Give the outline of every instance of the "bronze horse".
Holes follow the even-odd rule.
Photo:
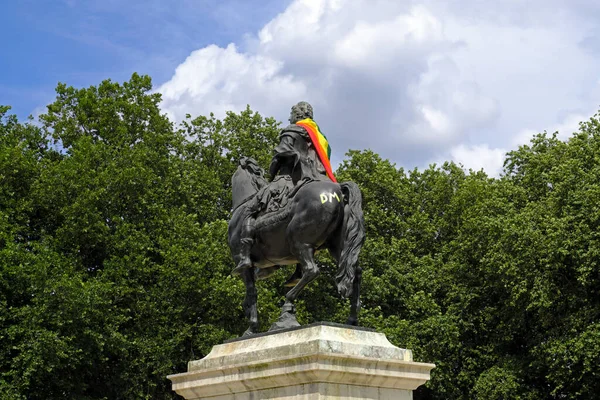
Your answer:
[[[335,183],[329,180],[310,181],[293,186],[289,177],[280,176],[269,185],[287,186],[292,190],[284,191],[287,202],[278,210],[259,213],[256,220],[255,242],[251,252],[252,268],[245,269],[240,275],[246,285],[246,296],[243,304],[245,313],[249,320],[249,326],[244,335],[258,333],[257,293],[255,283],[257,277],[265,277],[280,266],[299,263],[302,273],[301,278],[287,294],[279,325],[275,325],[270,329],[278,329],[300,325],[295,320],[293,304],[301,290],[319,275],[319,268],[314,259],[315,252],[327,248],[338,266],[336,281],[338,291],[342,297],[351,299],[351,310],[346,324],[357,325],[357,317],[360,305],[359,296],[361,277],[361,269],[358,264],[358,256],[365,237],[365,232],[362,208],[362,197],[358,187],[354,182]],[[263,177],[263,170],[251,159],[244,157],[232,179],[234,208],[228,231],[228,242],[235,264],[239,263],[241,220],[241,210],[247,200],[256,194],[260,188],[268,184]]]

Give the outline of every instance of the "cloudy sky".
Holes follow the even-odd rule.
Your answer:
[[[370,148],[400,166],[412,168],[452,159],[468,168],[483,169],[494,176],[499,173],[505,152],[527,142],[535,132],[558,130],[564,139],[577,129],[578,122],[594,115],[600,106],[600,3],[596,0],[422,0],[218,0],[84,1],[11,1],[0,15],[0,31],[5,49],[0,56],[0,104],[11,104],[20,117],[37,112],[53,99],[53,88],[59,80],[75,86],[97,85],[102,79],[125,80],[135,71],[152,75],[156,89],[163,94],[163,109],[174,119],[213,112],[220,117],[228,110],[240,111],[249,103],[253,109],[285,122],[291,105],[303,99],[313,104],[316,120],[331,141],[334,164],[340,161],[347,150]]]

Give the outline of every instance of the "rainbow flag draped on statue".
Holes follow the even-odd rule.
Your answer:
[[[333,182],[337,182],[333,174],[330,163],[331,147],[329,146],[327,138],[323,135],[315,121],[310,118],[306,118],[306,119],[296,122],[296,124],[305,128],[308,133],[310,138],[325,169],[328,176]]]

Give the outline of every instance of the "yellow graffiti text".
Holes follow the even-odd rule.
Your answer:
[[[322,193],[321,192],[320,197],[322,204],[323,204],[327,202],[332,202],[334,198],[337,199],[338,202],[342,202],[341,201],[337,193],[333,192],[331,193]]]

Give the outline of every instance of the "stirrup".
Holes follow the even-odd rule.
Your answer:
[[[252,264],[250,260],[247,261],[249,262],[245,262],[241,261],[232,271],[232,275],[241,275],[241,274],[244,270],[252,267]]]

